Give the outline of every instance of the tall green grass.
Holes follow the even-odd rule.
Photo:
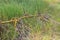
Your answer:
[[[5,19],[3,18],[6,17],[6,19],[11,19],[13,17],[19,17],[24,14],[24,11],[26,11],[26,13],[31,14],[36,14],[34,13],[38,11],[38,10],[42,13],[44,13],[48,7],[48,3],[47,3],[42,0],[8,0],[4,1],[6,0],[1,0],[0,7],[0,13],[2,17],[0,17],[1,19]]]
[[[59,15],[60,15],[60,9],[57,7],[57,5],[55,6],[49,4],[49,3],[43,0],[0,0],[0,20],[4,20],[5,22],[6,20],[10,20],[11,18],[14,18],[14,17],[22,17],[26,13],[26,14],[31,14],[31,15],[34,15],[37,14],[39,11],[41,14],[51,14],[53,18],[54,17],[55,20],[60,21],[60,16]],[[41,27],[43,29],[45,27],[48,30],[45,32],[45,35],[47,32],[48,34],[50,33],[50,30],[48,31],[49,28],[50,28],[53,26],[51,23],[48,23],[44,27],[42,27],[43,26],[43,24],[40,19],[40,21],[36,22],[36,20],[39,20],[35,18],[23,19],[25,23],[26,22],[29,23],[33,30],[32,30],[32,34],[33,32],[36,33],[36,32],[41,32]],[[10,33],[7,35],[6,38],[8,38],[9,37],[10,38],[11,35],[11,39],[15,35],[16,37],[14,27],[12,25],[9,25],[9,30],[11,30]],[[57,30],[60,30],[58,29],[59,28],[59,26],[57,26],[58,27]],[[4,37],[5,37],[5,34]],[[24,13],[24,12],[26,12]],[[60,4],[59,5],[60,5]],[[34,20],[33,19],[34,19]],[[40,23],[39,23],[40,22]],[[42,23],[42,24],[41,23]],[[10,34],[10,35],[9,34]],[[14,35],[13,35],[14,34]],[[8,40],[8,39],[7,39]]]

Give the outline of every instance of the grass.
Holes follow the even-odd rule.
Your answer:
[[[51,17],[53,17],[56,21],[60,22],[60,16],[59,15],[60,15],[60,4],[55,1],[55,4],[52,5],[52,3],[54,3],[53,1],[49,1],[47,0],[47,1],[44,1],[44,0],[0,0],[0,20],[6,21],[6,20],[9,20],[15,17],[21,17],[21,16],[24,16],[25,14],[35,15],[35,14],[38,14],[39,11],[41,14],[49,14],[52,15]],[[44,28],[45,28],[45,31],[43,35],[43,40],[50,40],[45,37],[50,36],[48,35],[51,31],[52,26],[54,26],[55,24],[48,23],[47,24],[45,23],[44,27],[43,27],[43,23],[41,22],[42,20],[39,20],[37,18],[33,17],[33,18],[27,18],[27,19],[23,19],[24,22],[25,24],[29,24],[29,27],[31,27],[31,32],[32,34],[31,35],[33,35],[33,36],[36,35],[36,40],[39,40],[40,37],[39,36],[40,34],[38,34],[38,33],[42,32],[42,29],[44,31]],[[8,33],[7,34],[5,33],[3,34],[2,38],[3,38],[3,40],[9,40],[9,38],[12,40],[16,37],[16,31],[15,31],[15,28],[13,27],[13,23],[10,24],[8,25],[8,30],[10,30],[10,32]],[[58,31],[59,30],[59,25],[56,27]],[[33,38],[31,40],[35,40],[35,36],[34,39]],[[37,34],[35,34],[36,32]],[[35,19],[33,20],[33,19]],[[9,34],[11,34],[9,35]],[[44,34],[46,34],[44,35]],[[38,21],[38,22],[37,21]],[[56,25],[57,25],[57,24]],[[6,34],[6,35],[5,34]],[[47,35],[46,35],[47,34]],[[6,37],[5,37],[6,36]],[[49,37],[50,38],[50,37]],[[5,38],[5,39],[4,38]],[[7,39],[6,39],[7,38]]]
[[[11,18],[16,16],[16,17],[20,16],[24,14],[24,11],[26,11],[26,13],[33,14],[38,10],[42,11],[41,12],[45,11],[46,7],[47,9],[48,4],[46,2],[42,2],[41,0],[39,1],[40,0],[35,1],[37,0],[33,1],[28,0],[30,1],[25,0],[27,1],[22,0],[22,2],[18,3],[18,1],[12,1],[10,4],[8,1],[4,3],[4,1],[1,2],[3,3],[0,3],[1,6],[0,7],[1,13],[0,14],[4,15],[11,19]],[[41,1],[41,3],[39,2]],[[7,4],[7,2],[8,2],[8,3]],[[45,5],[44,6],[44,4],[45,4]],[[33,8],[33,9],[32,10],[32,8]],[[4,19],[4,18],[3,17],[3,19]]]

